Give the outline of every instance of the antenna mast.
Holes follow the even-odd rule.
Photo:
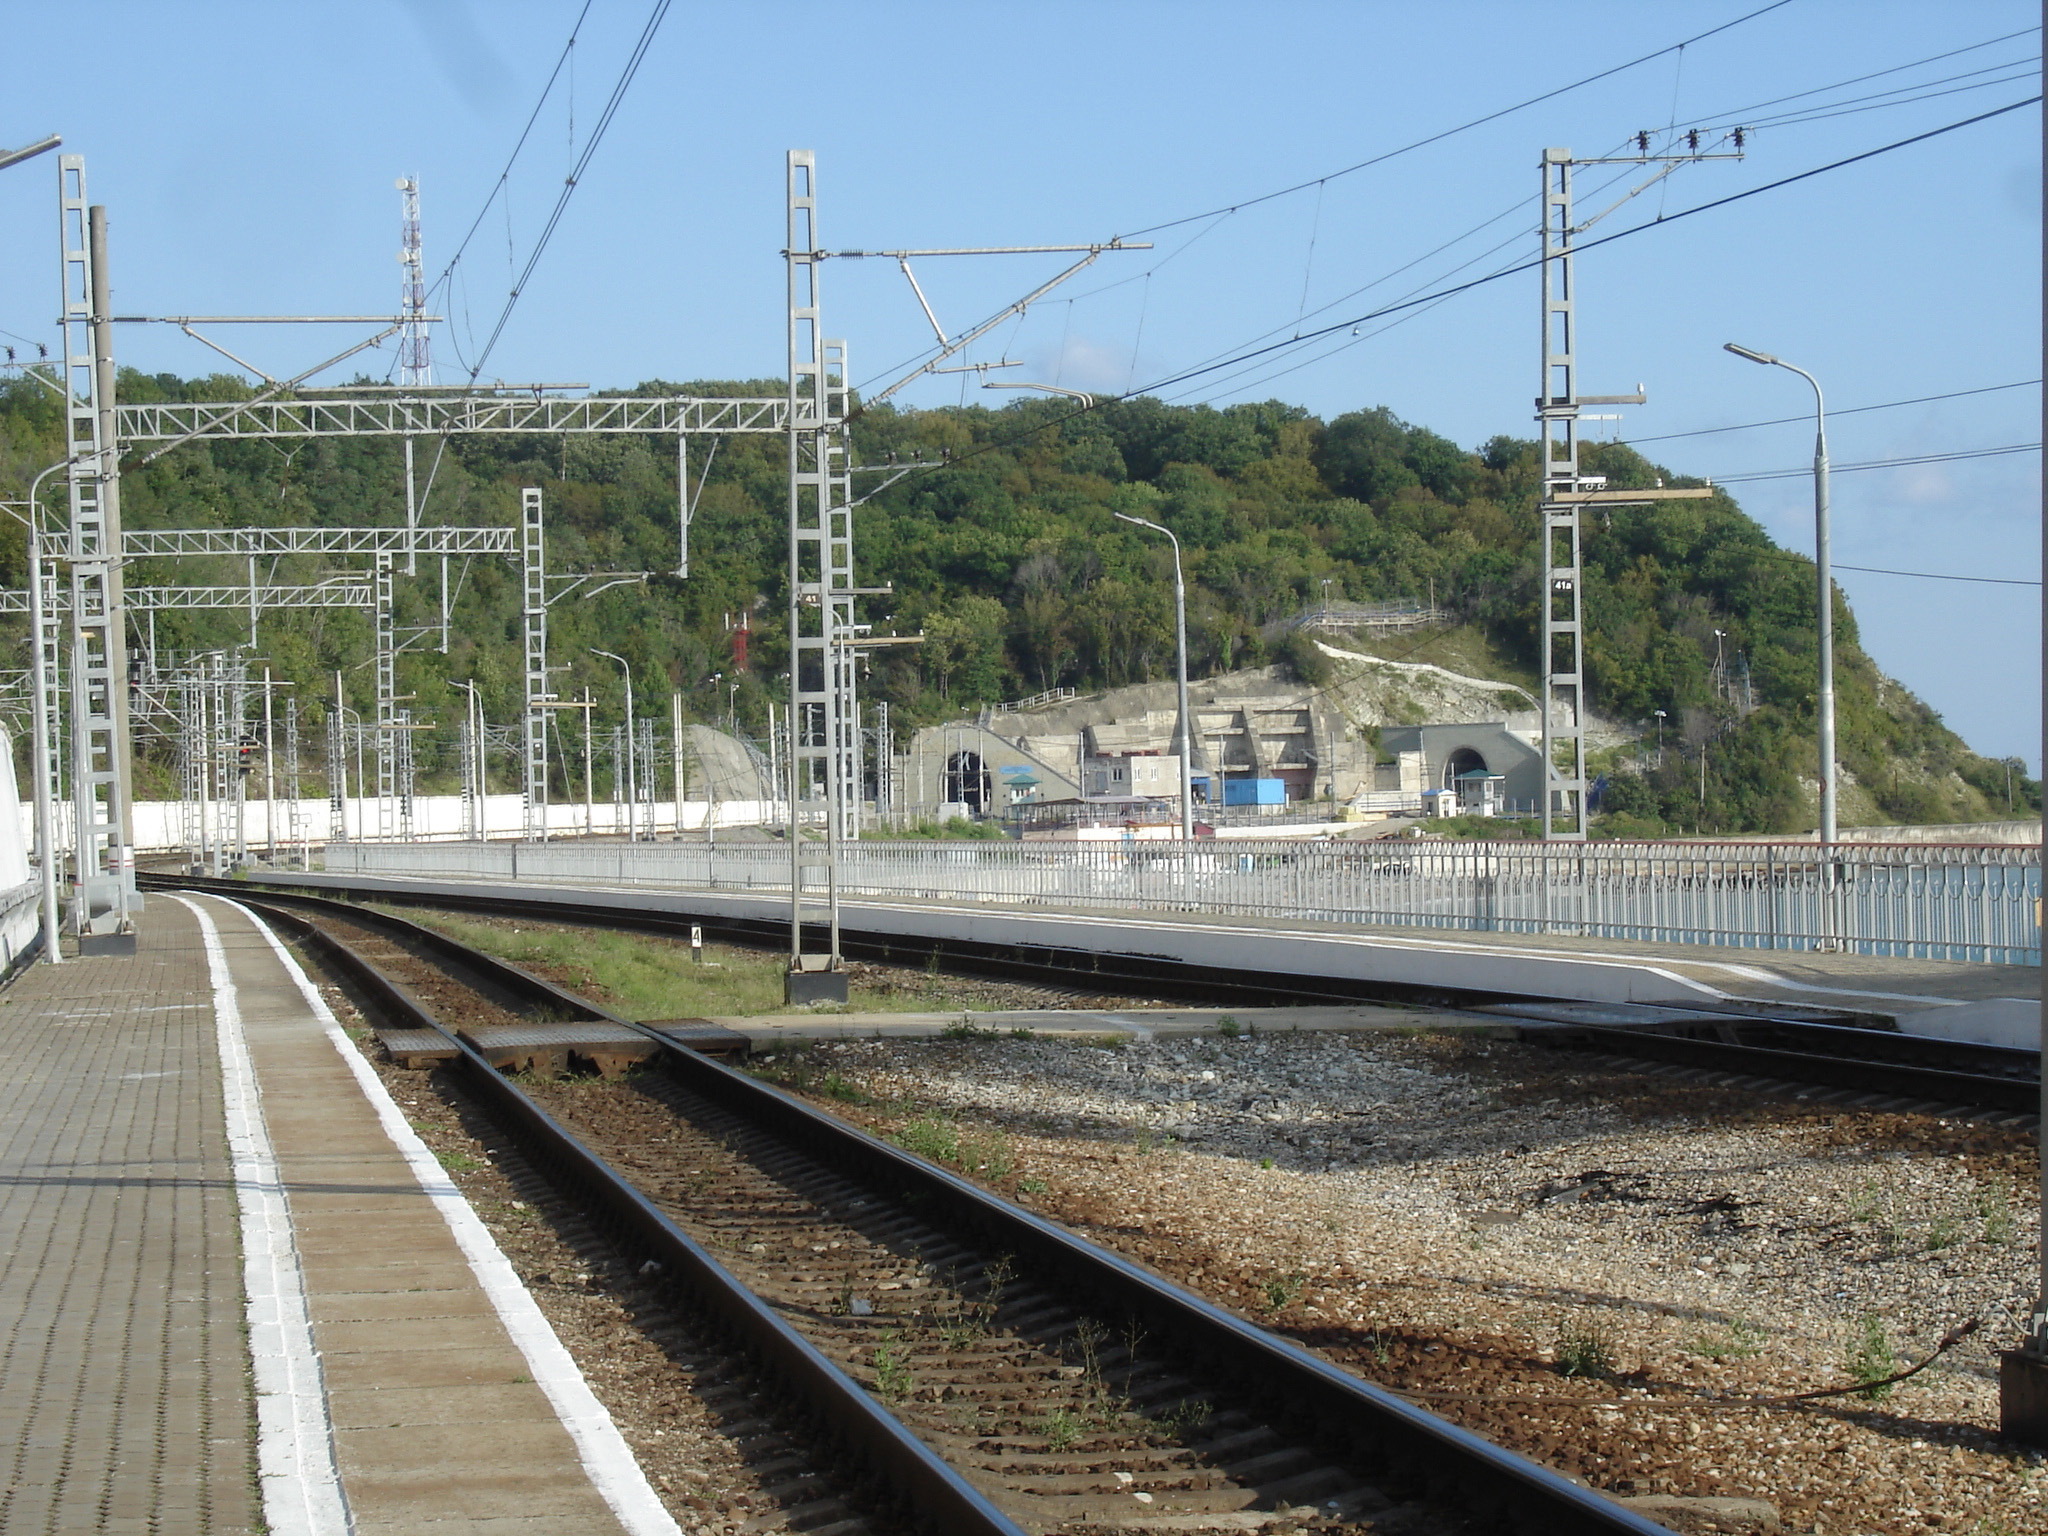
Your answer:
[[[408,387],[427,386],[433,384],[429,334],[425,319],[426,307],[419,202],[418,177],[402,177],[395,183],[402,196],[402,247],[397,257],[403,266],[400,312],[405,318],[399,353],[401,382]]]

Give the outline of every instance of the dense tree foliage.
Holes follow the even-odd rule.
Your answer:
[[[1003,410],[864,411],[853,427],[859,464],[923,464],[877,494],[857,514],[859,579],[894,591],[863,606],[877,632],[923,633],[923,645],[875,650],[865,696],[888,700],[905,725],[1057,686],[1100,688],[1168,676],[1174,655],[1170,555],[1164,541],[1114,518],[1121,511],[1173,528],[1187,561],[1191,663],[1199,675],[1289,659],[1287,620],[1319,599],[1435,598],[1532,677],[1537,667],[1535,446],[1502,436],[1471,452],[1378,406],[1323,421],[1284,403],[1179,407],[1143,397],[1080,411],[1068,400],[1019,400]],[[1643,727],[1662,709],[1674,728],[1663,761],[1629,752],[1610,765],[1607,807],[1619,829],[1788,830],[1811,821],[1797,766],[1811,761],[1814,701],[1813,571],[1719,493],[1588,516],[1586,613],[1590,705],[1602,716]],[[673,442],[656,439],[492,436],[418,444],[428,523],[511,524],[523,485],[546,489],[550,569],[650,571],[648,582],[557,605],[550,619],[562,693],[591,687],[606,710],[618,707],[618,669],[588,654],[597,645],[628,657],[644,701],[678,688],[693,717],[760,725],[781,681],[785,553],[785,446],[775,437],[729,437],[716,448],[692,522],[690,579],[675,580],[678,476]],[[404,515],[400,443],[367,438],[188,445],[124,476],[124,512],[129,527],[390,524]],[[2004,804],[2005,767],[1974,756],[1920,703],[1882,680],[1857,645],[1853,617],[1838,605],[1842,761],[1886,816],[1932,820]],[[455,717],[451,678],[478,681],[493,720],[516,716],[520,686],[518,573],[499,561],[457,562],[448,653],[421,642],[404,655],[401,684],[423,716]],[[266,620],[263,657],[300,688],[309,725],[318,722],[337,670],[352,708],[369,702],[369,619],[331,609]],[[0,493],[15,497],[58,454],[62,431],[51,392],[21,377],[0,387]],[[123,400],[234,399],[248,390],[236,379],[124,375]],[[156,619],[160,648],[215,648],[241,639],[241,616],[180,614]],[[1617,487],[1688,483],[1622,445],[1589,445],[1585,465]],[[249,573],[232,562],[143,563],[130,582],[236,582]],[[400,586],[400,625],[438,625],[440,562]],[[640,393],[779,394],[768,381],[650,382]],[[23,585],[22,540],[14,524],[0,531],[0,579]],[[745,616],[753,665],[734,668],[732,630]],[[275,577],[308,581],[328,572],[284,561]]]

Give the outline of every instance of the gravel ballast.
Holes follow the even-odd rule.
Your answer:
[[[973,1170],[1016,1198],[1469,1427],[1582,1478],[1676,1529],[1843,1533],[2048,1531],[2048,1470],[2041,1456],[1997,1439],[1996,1349],[2017,1338],[2035,1283],[2034,1135],[1975,1122],[1832,1108],[1604,1070],[1482,1035],[1294,1034],[1089,1042],[1003,1039],[820,1044],[764,1069],[884,1134],[932,1113],[1005,1133],[1007,1171]],[[1881,1393],[1771,1402],[1903,1371],[1972,1319],[1982,1324],[1925,1371]]]

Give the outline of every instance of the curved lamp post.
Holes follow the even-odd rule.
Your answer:
[[[1180,806],[1181,836],[1184,844],[1192,842],[1190,713],[1189,709],[1185,596],[1180,547],[1176,536],[1163,525],[1118,512],[1113,514],[1118,519],[1162,534],[1169,540],[1173,551],[1176,619],[1178,707],[1177,746],[1180,762]]]
[[[625,690],[625,752],[628,841],[636,841],[638,834],[638,815],[636,769],[635,765],[636,749],[634,730],[634,702],[632,676],[629,663],[622,657],[606,650],[591,648],[592,654],[605,657],[618,663],[623,671]]]
[[[483,719],[479,688],[476,683],[457,679],[448,679],[450,685],[466,692],[465,727],[471,741],[473,754],[470,766],[470,782],[466,787],[474,805],[474,826],[465,828],[466,832],[473,831],[479,842],[487,841],[486,820],[486,776]]]
[[[1780,367],[1800,375],[1812,386],[1816,399],[1816,435],[1814,461],[1817,587],[1818,672],[1818,725],[1820,768],[1820,822],[1818,840],[1825,847],[1837,839],[1837,777],[1835,759],[1835,701],[1832,632],[1832,596],[1828,462],[1825,434],[1824,401],[1820,384],[1812,374],[1776,356],[1731,343],[1724,344],[1725,350],[1754,363]]]

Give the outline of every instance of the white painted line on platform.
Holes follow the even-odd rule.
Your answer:
[[[1243,937],[1275,938],[1358,947],[1422,950],[1448,954],[1479,954],[1498,958],[1527,959],[1563,964],[1590,962],[1641,970],[1721,1001],[1758,1001],[1744,994],[1732,994],[1667,968],[1672,964],[1713,971],[1796,992],[1913,1003],[1928,1007],[1959,1007],[1965,1000],[1922,994],[1910,994],[1801,982],[1762,967],[1675,955],[1652,957],[1591,950],[1553,950],[1531,945],[1503,945],[1494,943],[1375,934],[1328,934],[1307,930],[1243,927],[1224,923],[1204,923],[1200,931]],[[940,911],[955,915],[984,915],[989,908],[938,904],[916,907],[887,906],[881,903],[860,903],[903,912]],[[1188,925],[1147,922],[1126,917],[1120,920],[1126,928],[1168,934],[1188,932]],[[1015,913],[1019,917],[1043,921],[1060,921],[1058,914]],[[1089,916],[1081,911],[1067,916]]]
[[[478,1281],[575,1444],[580,1461],[592,1483],[631,1536],[682,1536],[605,1407],[594,1396],[581,1372],[486,1227],[409,1122],[294,957],[259,916],[237,902],[218,897],[248,918],[274,951],[374,1109],[385,1132],[407,1162],[418,1184],[446,1221]]]
[[[228,1144],[240,1214],[247,1319],[257,1421],[258,1471],[266,1527],[279,1536],[345,1536],[354,1529],[340,1480],[322,1371],[315,1346],[287,1197],[281,1181],[243,1031],[238,994],[217,927],[208,911],[182,895],[171,897],[196,915],[206,952],[213,994]]]

